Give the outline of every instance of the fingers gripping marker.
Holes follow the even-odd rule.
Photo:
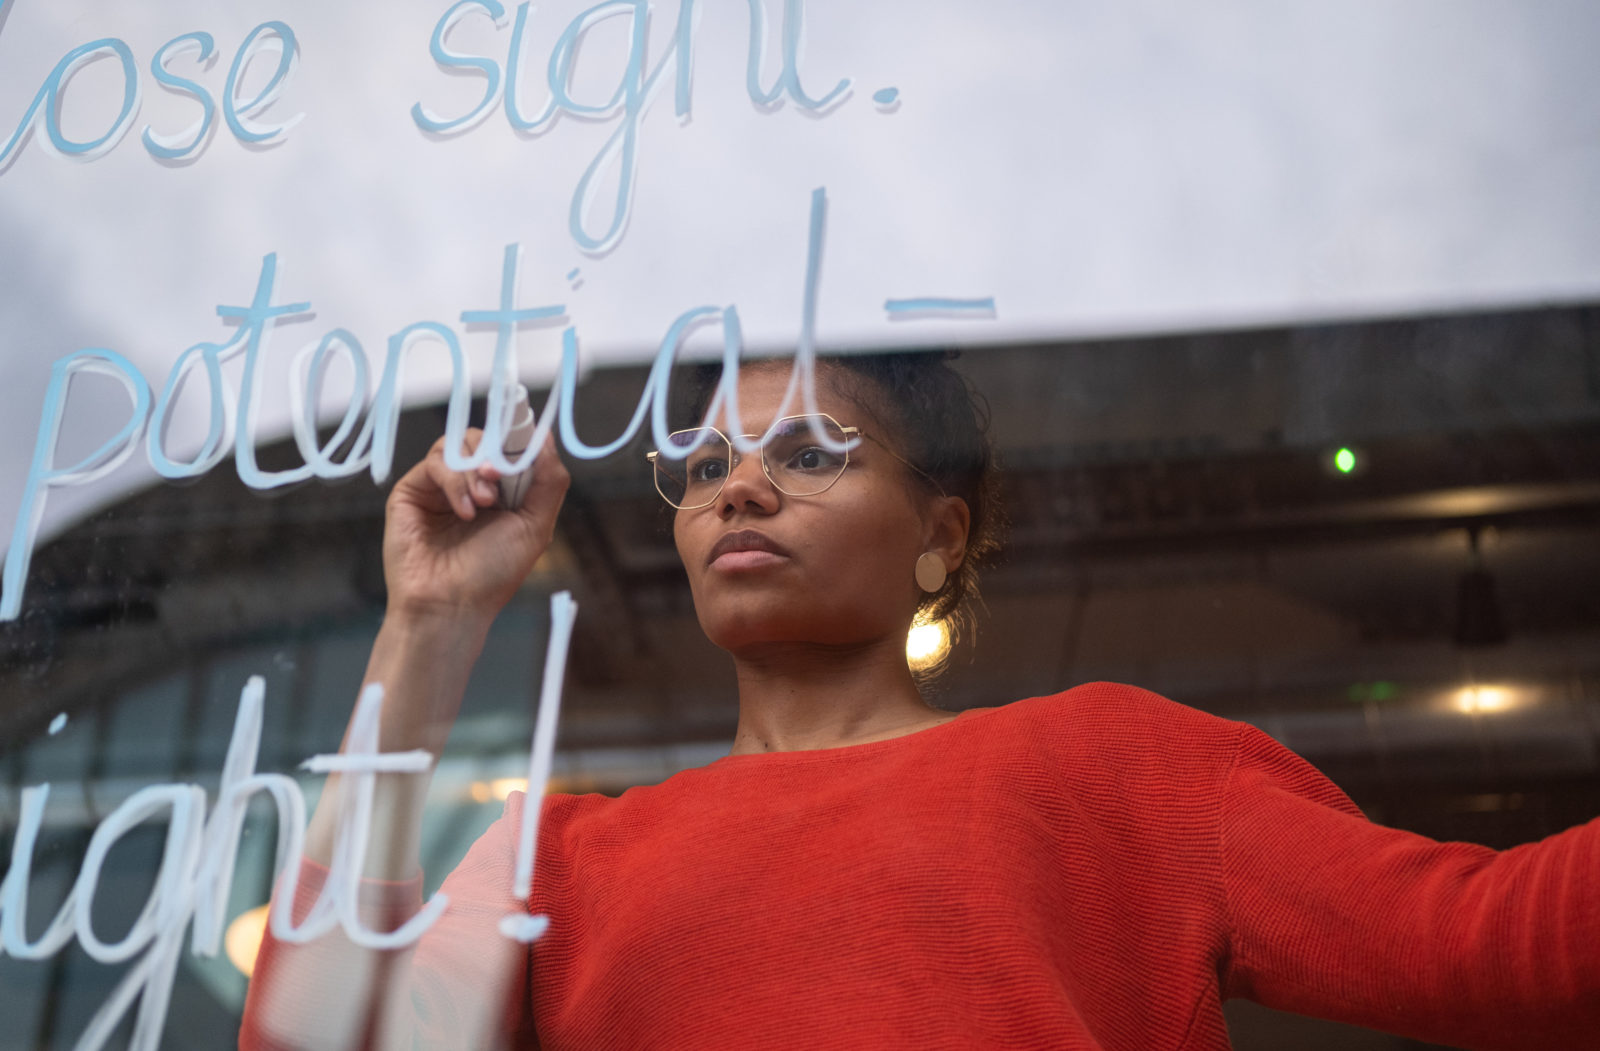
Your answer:
[[[503,440],[503,450],[507,459],[516,459],[526,451],[536,431],[536,421],[529,394],[525,386],[518,384],[515,389],[514,405],[508,429]],[[500,478],[499,484],[500,506],[506,509],[519,509],[531,484],[533,470],[531,466],[518,474]]]

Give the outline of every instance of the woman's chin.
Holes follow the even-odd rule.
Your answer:
[[[788,646],[851,647],[882,634],[885,624],[893,624],[893,615],[863,615],[862,602],[839,596],[786,586],[701,587],[695,595],[697,616],[702,630],[714,645],[735,655]]]
[[[709,640],[719,648],[737,657],[756,657],[786,650],[825,649],[859,646],[871,633],[846,630],[818,631],[819,619],[797,616],[792,609],[769,617],[754,616],[719,618],[710,624],[702,617],[701,624]]]
[[[724,625],[719,629],[706,628],[706,633],[711,642],[719,648],[736,656],[755,652],[776,646],[799,641],[794,632],[783,632],[772,625],[746,623]]]
[[[753,648],[803,640],[807,635],[816,633],[814,623],[808,629],[804,618],[795,616],[792,610],[775,609],[769,604],[742,603],[738,607],[718,610],[714,616],[700,616],[701,627],[710,641],[719,648],[734,654]]]

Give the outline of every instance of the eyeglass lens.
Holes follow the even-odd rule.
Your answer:
[[[656,485],[663,496],[675,506],[689,508],[704,506],[715,500],[732,470],[741,458],[719,431],[709,427],[676,432],[670,436],[673,456],[664,451],[655,458]],[[781,421],[760,449],[766,474],[780,491],[792,496],[814,495],[828,489],[843,471],[848,455],[832,452],[818,443],[809,417],[792,417]],[[819,416],[815,419],[827,438],[843,444],[844,432],[831,418]]]

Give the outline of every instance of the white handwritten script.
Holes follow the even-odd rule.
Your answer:
[[[32,458],[6,556],[0,599],[0,620],[16,619],[21,610],[26,579],[49,489],[92,485],[142,448],[152,469],[174,482],[206,473],[232,452],[239,479],[260,491],[317,478],[337,480],[366,471],[381,485],[391,474],[407,356],[426,340],[448,352],[451,374],[446,431],[447,462],[453,470],[469,470],[486,461],[510,476],[529,471],[556,423],[565,450],[575,458],[596,459],[611,455],[634,439],[649,414],[656,445],[680,456],[667,439],[668,383],[674,362],[691,332],[715,323],[722,327],[724,376],[710,404],[713,412],[725,406],[737,431],[736,378],[742,351],[738,306],[701,305],[680,313],[664,334],[641,399],[624,433],[605,445],[589,446],[578,437],[574,421],[580,362],[576,327],[565,327],[560,365],[532,441],[516,459],[507,459],[503,445],[517,386],[513,339],[519,324],[564,320],[564,306],[554,304],[520,308],[515,305],[519,246],[505,248],[501,299],[497,308],[462,311],[461,322],[493,324],[498,332],[488,396],[488,437],[471,456],[463,453],[472,395],[468,361],[453,327],[434,321],[415,321],[390,337],[375,395],[366,402],[367,357],[357,336],[336,328],[299,352],[291,366],[299,380],[290,384],[294,437],[303,466],[267,473],[256,464],[256,424],[267,341],[276,320],[310,311],[310,302],[276,303],[277,258],[270,254],[263,260],[255,293],[249,306],[218,305],[217,315],[239,322],[231,340],[195,344],[176,357],[159,396],[126,357],[107,348],[82,349],[55,361],[47,388]],[[57,464],[57,449],[75,375],[97,373],[117,381],[127,394],[130,411],[118,430],[75,464]],[[813,195],[801,325],[787,405],[798,399],[815,413],[815,330],[826,196],[820,188]],[[192,459],[175,462],[165,447],[166,423],[187,376],[202,369],[209,395],[206,440]],[[314,413],[327,367],[333,354],[343,355],[355,373],[352,397],[333,436],[318,443]],[[242,355],[244,376],[237,392],[222,371],[222,364]],[[356,435],[343,459],[335,459],[335,450]]]
[[[213,957],[220,948],[225,915],[246,809],[253,795],[266,794],[276,809],[278,832],[276,861],[278,901],[293,900],[301,867],[307,807],[298,784],[288,775],[255,771],[263,725],[264,680],[253,676],[243,689],[215,804],[207,815],[207,793],[197,784],[157,784],[139,789],[102,820],[92,836],[76,880],[58,912],[38,939],[28,940],[27,910],[33,857],[51,787],[48,783],[24,788],[10,866],[0,886],[0,949],[16,959],[39,960],[61,951],[74,937],[91,958],[111,965],[139,957],[89,1023],[76,1046],[101,1047],[138,1000],[132,1047],[154,1048],[163,1028],[185,931],[193,920],[192,952]],[[274,936],[284,942],[307,942],[340,927],[354,944],[371,949],[393,949],[413,943],[448,907],[448,897],[437,893],[420,912],[393,931],[379,932],[362,925],[357,913],[360,878],[372,827],[375,777],[380,773],[426,773],[434,760],[428,752],[382,753],[377,750],[382,686],[368,685],[358,701],[344,752],[307,759],[302,767],[315,774],[339,773],[343,778],[335,851],[323,891],[301,924],[292,924],[289,909],[273,909],[270,922]],[[121,940],[107,945],[95,932],[91,912],[107,854],[129,830],[165,814],[168,830],[159,873],[144,908]],[[529,768],[529,789],[537,798],[549,776],[567,649],[577,608],[566,592],[551,596],[552,628]],[[539,808],[536,797],[525,806],[513,893],[524,900],[530,895]],[[548,920],[518,912],[501,925],[508,937],[531,942],[545,929]]]
[[[617,123],[577,182],[569,208],[569,232],[580,249],[598,255],[615,247],[626,229],[638,165],[638,129],[670,71],[674,71],[674,116],[683,121],[691,117],[694,32],[703,11],[696,0],[680,0],[674,31],[656,64],[646,67],[651,4],[644,0],[603,0],[572,18],[557,36],[545,65],[546,102],[532,117],[524,113],[528,29],[533,3],[520,2],[512,19],[500,0],[459,0],[448,7],[434,26],[427,48],[440,72],[481,76],[485,86],[480,100],[465,113],[445,117],[419,100],[409,107],[416,128],[432,136],[448,137],[467,132],[502,107],[509,126],[522,135],[540,134],[561,118]],[[135,123],[144,90],[133,48],[119,37],[102,37],[71,48],[44,79],[12,131],[0,143],[0,171],[15,160],[32,137],[50,154],[78,160],[95,160],[116,148]],[[260,148],[277,148],[306,116],[303,112],[268,126],[258,116],[280,98],[293,77],[299,56],[299,37],[287,22],[271,19],[253,28],[238,45],[221,90],[223,121],[239,142]],[[749,23],[746,90],[752,104],[769,108],[783,99],[803,111],[822,114],[850,98],[851,80],[845,77],[819,98],[802,86],[800,68],[805,0],[783,0],[777,73],[769,75],[763,58],[769,38],[764,0],[747,0]],[[203,83],[172,71],[174,60],[184,58],[202,70],[216,54],[216,40],[204,29],[177,34],[156,49],[149,74],[166,92],[185,97],[200,108],[199,118],[183,131],[165,133],[146,123],[140,136],[147,153],[165,162],[191,162],[205,152],[217,107],[212,93]],[[91,138],[73,138],[62,127],[61,111],[73,78],[83,68],[101,57],[115,60],[122,74],[117,109],[102,132]],[[614,91],[603,103],[575,99],[571,85],[591,29],[614,18],[627,21],[627,46]],[[473,15],[500,29],[512,20],[504,64],[493,57],[460,53],[448,44],[452,30]],[[617,182],[611,210],[598,234],[588,228],[601,186],[612,176]],[[254,58],[274,54],[277,62],[265,83],[245,99],[243,86]],[[11,0],[0,0],[1,25]]]
[[[528,472],[552,434],[574,458],[603,459],[629,444],[649,421],[656,445],[668,455],[688,455],[667,439],[668,382],[686,340],[701,328],[721,329],[723,373],[708,410],[728,415],[731,434],[743,435],[735,389],[743,345],[738,305],[697,305],[679,313],[661,337],[643,394],[622,434],[599,446],[581,441],[573,418],[580,373],[579,334],[560,302],[518,305],[520,245],[505,245],[496,305],[460,311],[459,324],[492,326],[496,333],[484,440],[470,456],[463,452],[472,397],[472,371],[453,323],[419,319],[388,335],[380,367],[374,368],[357,334],[335,327],[291,357],[288,386],[293,437],[302,465],[269,472],[257,464],[258,424],[271,335],[279,322],[311,313],[311,300],[281,295],[278,255],[267,253],[248,303],[215,307],[232,332],[219,341],[199,341],[177,355],[158,391],[124,355],[104,347],[79,349],[56,360],[44,393],[33,453],[4,560],[0,621],[18,618],[49,491],[93,484],[139,453],[159,477],[176,482],[208,473],[231,454],[241,482],[263,492],[309,479],[344,480],[364,472],[377,484],[391,477],[407,359],[425,343],[449,356],[446,462],[460,472],[487,462],[510,477]],[[45,960],[75,940],[91,958],[110,965],[135,961],[76,1042],[83,1050],[103,1046],[138,1003],[131,1047],[152,1050],[163,1030],[184,935],[192,923],[191,952],[213,956],[219,948],[246,808],[257,794],[269,798],[277,814],[276,893],[292,901],[301,866],[307,806],[295,779],[256,771],[266,687],[254,677],[243,690],[215,802],[196,784],[159,784],[139,789],[99,823],[65,903],[37,937],[29,939],[27,916],[34,855],[51,789],[48,783],[23,788],[9,867],[0,888],[0,953],[21,960]],[[583,175],[569,203],[569,234],[588,253],[610,252],[627,226],[639,125],[650,102],[675,69],[675,112],[689,114],[696,0],[682,0],[671,44],[653,66],[645,62],[646,0],[606,0],[577,15],[559,35],[547,61],[547,103],[530,116],[523,99],[529,2],[509,13],[498,0],[460,0],[442,14],[426,47],[439,69],[482,77],[483,96],[468,112],[444,116],[418,100],[409,112],[418,129],[445,140],[501,110],[517,131],[537,131],[560,115],[618,123]],[[376,774],[426,774],[433,760],[426,752],[382,753],[377,748],[382,685],[371,685],[359,697],[343,753],[309,758],[305,770],[344,778],[331,876],[308,915],[294,925],[287,909],[273,910],[270,929],[281,942],[305,942],[339,928],[354,944],[380,950],[412,944],[449,906],[442,894],[392,932],[368,929],[356,916],[357,891],[372,825]],[[107,36],[73,48],[60,59],[0,145],[0,177],[30,141],[61,157],[90,161],[116,148],[138,117],[141,77],[128,43]],[[287,22],[260,24],[240,41],[220,93],[223,122],[241,142],[280,148],[303,114],[266,124],[264,113],[294,77],[301,42]],[[565,593],[552,596],[552,627],[529,766],[530,799],[524,809],[512,893],[524,901],[531,895],[540,793],[549,776],[566,656],[577,607]],[[151,820],[168,827],[159,871],[144,908],[120,940],[106,942],[94,931],[92,908],[106,859],[120,838]],[[848,77],[816,97],[800,85],[803,0],[784,0],[776,75],[762,69],[769,25],[761,0],[749,0],[747,91],[762,108],[784,97],[803,110],[822,115],[850,97]],[[182,131],[143,127],[145,150],[162,161],[193,161],[204,151],[217,107],[210,87],[173,71],[180,61],[202,68],[217,48],[210,33],[193,29],[157,48],[148,72],[164,90],[186,97],[200,111],[196,124]],[[527,325],[562,326],[560,364],[532,436],[520,452],[508,454],[505,439],[518,387],[516,333]],[[828,198],[820,187],[811,193],[800,325],[782,417],[795,402],[814,414],[816,322]],[[59,461],[62,430],[77,376],[108,376],[126,393],[128,409],[114,433],[76,463]],[[122,97],[115,118],[94,137],[73,139],[60,125],[61,102],[80,66],[108,57],[120,64]],[[614,94],[603,104],[579,103],[568,88],[588,30],[612,18],[628,20],[630,43]],[[195,381],[204,385],[205,439],[188,458],[176,458],[166,441],[181,390]],[[887,318],[995,316],[992,297],[884,299]],[[461,54],[450,47],[452,29],[468,17],[511,27],[504,60]],[[317,415],[329,366],[342,361],[356,377],[332,437],[318,439]],[[540,937],[550,920],[522,911],[501,922],[505,937],[526,942]],[[614,203],[596,231],[589,226],[598,187],[609,171],[618,184]],[[277,56],[267,83],[245,90],[246,71],[256,56]],[[873,96],[883,106],[898,104],[895,88]],[[222,368],[231,361],[242,376],[236,389]],[[0,0],[0,28],[10,2]]]

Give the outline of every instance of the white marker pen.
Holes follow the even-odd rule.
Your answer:
[[[503,439],[503,452],[507,460],[515,460],[527,449],[536,428],[535,416],[528,391],[524,385],[517,384],[514,396],[516,407],[509,427]],[[500,507],[507,509],[516,509],[520,507],[532,481],[532,466],[517,475],[502,477],[499,481]]]

